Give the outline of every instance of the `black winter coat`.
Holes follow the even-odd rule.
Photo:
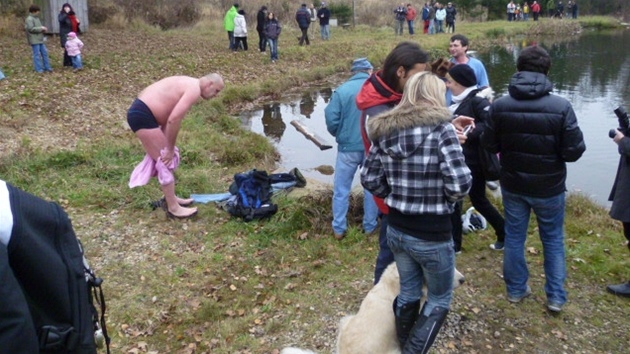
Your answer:
[[[488,125],[481,138],[482,145],[490,151],[501,153],[501,186],[510,192],[533,197],[544,198],[555,196],[566,190],[566,162],[578,161],[586,149],[582,133],[578,125],[575,113],[569,101],[551,93],[553,87],[547,76],[541,73],[523,71],[513,75],[508,88],[509,94],[494,101],[490,108]]]
[[[618,151],[620,155],[620,159],[618,168],[614,183],[609,198],[609,200],[613,202],[610,210],[610,216],[614,219],[624,222],[630,222],[630,159],[630,137],[625,137],[619,142]]]
[[[262,32],[264,30],[266,22],[267,22],[267,12],[264,10],[262,9],[258,11],[257,16],[257,24],[256,29],[258,32]]]
[[[475,119],[475,127],[469,134],[465,144],[462,146],[467,166],[479,165],[479,155],[478,151],[480,143],[480,137],[486,127],[486,123],[488,120],[490,102],[484,97],[477,96],[481,90],[479,89],[475,89],[469,93],[467,97],[462,101],[453,114],[471,117]]]
[[[298,24],[299,28],[303,29],[307,29],[309,26],[311,21],[310,12],[305,7],[301,7],[296,13],[296,21]]]
[[[65,48],[65,44],[67,40],[68,32],[69,34],[72,30],[72,22],[70,18],[66,12],[62,11],[58,16],[59,26],[59,30],[61,46],[63,48]]]

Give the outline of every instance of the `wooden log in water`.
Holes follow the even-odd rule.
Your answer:
[[[315,134],[310,132],[306,126],[305,126],[297,120],[290,121],[290,123],[309,140],[310,140],[323,151],[333,147],[327,143],[323,138]]]

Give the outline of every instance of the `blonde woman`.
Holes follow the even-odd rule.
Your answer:
[[[375,195],[383,198],[390,209],[388,217],[387,242],[394,254],[400,277],[401,292],[394,302],[397,335],[402,348],[402,353],[426,353],[434,341],[450,309],[455,262],[455,257],[451,232],[451,217],[455,203],[465,197],[472,183],[470,171],[466,165],[457,130],[451,121],[452,115],[445,102],[446,86],[440,78],[429,72],[420,72],[412,76],[406,83],[401,103],[392,110],[367,120],[368,134],[372,142],[361,176],[363,186]],[[419,308],[423,284],[426,280],[428,299],[419,315]]]

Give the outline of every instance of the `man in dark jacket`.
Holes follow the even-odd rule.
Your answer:
[[[543,48],[536,46],[524,48],[517,60],[517,73],[512,76],[508,89],[509,95],[496,100],[491,106],[489,123],[481,138],[482,145],[491,152],[501,153],[501,185],[505,217],[504,276],[509,302],[517,303],[532,293],[528,281],[529,274],[524,250],[531,210],[536,214],[544,252],[544,265],[546,280],[545,288],[548,310],[559,313],[568,299],[564,285],[566,278],[566,265],[564,241],[564,232],[566,163],[577,161],[586,149],[582,133],[578,125],[576,116],[570,102],[561,97],[551,94],[552,84],[547,76],[551,65],[551,58]]]
[[[256,29],[258,33],[259,37],[259,50],[264,53],[266,50],[267,43],[264,31],[267,18],[267,7],[263,5],[260,9],[257,14],[257,24]]]
[[[317,16],[319,20],[320,27],[320,31],[322,40],[330,40],[330,27],[329,22],[331,13],[327,6],[326,2],[321,2],[321,8],[317,12]]]
[[[308,28],[311,22],[310,17],[310,13],[308,9],[306,4],[302,4],[300,9],[296,13],[295,19],[302,33],[302,34],[299,40],[299,45],[304,45],[305,42],[307,46],[311,44],[308,37]]]

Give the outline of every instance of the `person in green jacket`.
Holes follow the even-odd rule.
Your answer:
[[[47,32],[47,27],[43,26],[39,17],[40,11],[40,7],[36,5],[31,5],[29,8],[29,15],[26,19],[25,24],[25,29],[27,33],[28,41],[32,48],[33,54],[33,61],[35,70],[39,73],[45,72],[53,72],[50,62],[48,52],[45,42],[44,33]]]
[[[555,13],[556,5],[554,0],[549,0],[547,3],[547,9],[549,17],[551,18],[553,17]]]
[[[235,50],[235,46],[234,33],[235,23],[234,21],[239,9],[239,3],[234,3],[232,7],[228,10],[224,18],[225,28],[228,34],[229,42],[230,42],[229,47],[230,50]]]

